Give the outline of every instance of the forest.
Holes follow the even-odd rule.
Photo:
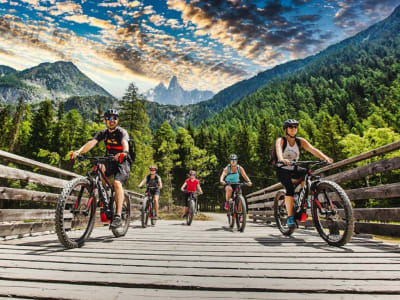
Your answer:
[[[165,122],[157,128],[151,129],[146,102],[133,82],[122,99],[112,104],[120,110],[120,126],[126,128],[136,144],[137,157],[132,169],[127,188],[137,191],[136,186],[148,172],[148,166],[153,163],[158,165],[158,172],[163,180],[162,203],[182,204],[183,195],[180,189],[190,169],[196,170],[205,194],[198,199],[203,207],[209,209],[218,209],[223,202],[222,188],[218,183],[221,172],[228,163],[229,155],[235,152],[239,157],[239,164],[244,167],[255,186],[244,190],[245,194],[258,190],[276,182],[274,167],[268,162],[274,140],[283,134],[282,124],[285,119],[294,118],[300,121],[299,134],[336,161],[400,140],[400,38],[396,37],[352,45],[316,60],[300,70],[272,81],[255,92],[230,105],[214,116],[204,121],[196,127],[189,123],[182,127]],[[97,106],[91,117],[75,108],[66,112],[63,102],[47,100],[35,105],[28,104],[21,98],[17,106],[5,105],[0,106],[0,149],[83,174],[89,166],[71,163],[69,154],[91,139],[95,133],[103,128],[102,114],[107,107]],[[361,182],[353,183],[359,186],[393,182],[398,175],[395,171],[392,175],[371,177]],[[398,206],[396,199],[377,202],[371,199],[356,204],[361,207]],[[102,144],[91,151],[96,155],[102,155],[105,151]],[[302,158],[311,158],[307,153],[302,153]],[[399,152],[389,154],[395,156]]]

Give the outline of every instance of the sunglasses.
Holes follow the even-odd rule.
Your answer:
[[[112,116],[104,118],[109,121],[113,121],[118,120],[118,117],[116,116]]]
[[[189,175],[191,176],[193,176],[197,175],[193,173],[191,174]]]
[[[287,127],[290,128],[296,128],[297,130],[298,126],[296,125],[291,125]]]
[[[236,162],[237,160],[238,159],[235,159],[231,160],[231,162]]]
[[[156,169],[150,169],[150,171],[156,171]]]

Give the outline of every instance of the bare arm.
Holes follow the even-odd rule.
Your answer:
[[[245,171],[243,167],[240,167],[240,171],[243,178],[245,179],[249,186],[253,185],[252,184],[251,180],[250,180]]]
[[[203,192],[201,188],[200,183],[197,185],[197,189],[198,189],[200,194],[203,194]]]
[[[333,160],[333,159],[330,158],[323,153],[323,152],[316,148],[311,145],[308,141],[303,138],[300,138],[302,148],[303,148],[314,155],[315,156],[323,160],[325,160],[332,164]]]
[[[74,159],[79,155],[87,152],[91,150],[98,142],[96,139],[92,139],[84,145],[78,150],[72,153],[72,159]]]
[[[146,177],[145,177],[138,186],[138,188],[140,188],[144,185],[146,181]]]
[[[283,156],[283,148],[282,150],[283,144],[283,140],[282,138],[278,138],[275,143],[277,157],[278,161],[282,162],[286,165],[289,165],[290,163],[291,162],[287,159],[284,159]]]
[[[181,188],[182,189],[180,190],[184,192],[185,190],[185,188],[187,184],[185,181]]]
[[[226,184],[226,182],[224,180],[227,175],[228,170],[227,167],[225,167],[220,177],[220,183],[222,184]]]
[[[163,186],[162,183],[161,177],[159,177],[158,184],[159,184],[159,188],[162,189]]]

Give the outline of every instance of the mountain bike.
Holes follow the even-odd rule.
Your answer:
[[[246,183],[242,183],[228,183],[225,185],[230,185],[232,188],[232,196],[229,202],[229,207],[227,215],[228,217],[228,221],[230,228],[233,228],[236,222],[237,227],[238,231],[243,232],[245,228],[246,224],[247,211],[246,207],[246,203],[241,190],[241,186],[248,184]]]
[[[195,192],[187,192],[189,193],[188,202],[188,210],[185,217],[187,226],[190,226],[193,220],[195,214],[196,216],[197,212],[197,193]]]
[[[338,246],[344,246],[350,239],[354,230],[354,223],[353,212],[350,200],[345,192],[339,185],[332,181],[324,180],[313,174],[313,168],[328,163],[325,161],[299,161],[295,162],[291,162],[290,166],[299,166],[307,168],[307,172],[303,178],[298,179],[295,183],[296,187],[294,197],[294,217],[298,228],[298,222],[304,222],[308,220],[307,209],[311,207],[312,220],[319,234],[329,245]],[[289,236],[294,232],[295,227],[288,227],[286,223],[287,219],[287,212],[284,199],[285,195],[285,191],[279,191],[275,197],[274,204],[274,216],[278,227],[282,234]],[[280,162],[280,166],[284,165]]]
[[[55,222],[55,228],[59,241],[67,248],[72,248],[81,247],[89,237],[95,225],[96,212],[96,208],[100,206],[100,218],[103,223],[110,223],[113,219],[116,212],[116,207],[114,187],[101,169],[100,165],[108,161],[114,160],[114,156],[98,157],[78,156],[77,160],[90,160],[93,166],[92,170],[87,172],[87,176],[76,178],[68,182],[59,196],[56,207]],[[128,231],[130,220],[130,201],[129,196],[125,194],[122,208],[121,217],[122,225],[117,228],[109,227],[116,238],[125,235]]]
[[[147,187],[144,200],[143,200],[141,212],[141,223],[143,228],[147,228],[149,219],[151,220],[151,225],[155,226],[156,222],[156,219],[154,219],[155,214],[154,207],[154,198],[153,200],[154,195],[154,191],[158,189],[158,187]]]

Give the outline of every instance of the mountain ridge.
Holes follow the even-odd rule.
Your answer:
[[[167,87],[161,82],[154,88],[149,90],[145,94],[145,98],[151,101],[161,104],[166,105],[177,105],[175,106],[187,105],[197,103],[211,98],[214,94],[210,91],[201,91],[197,89],[192,90],[188,91],[184,90],[180,85],[176,76],[174,75],[171,79]]]
[[[30,68],[20,71],[11,72],[1,77],[0,78],[0,102],[15,104],[21,96],[29,102],[38,102],[47,99],[66,99],[72,96],[89,96],[100,95],[110,97],[113,96],[93,81],[76,67],[72,62],[58,61],[52,63],[46,62]]]

